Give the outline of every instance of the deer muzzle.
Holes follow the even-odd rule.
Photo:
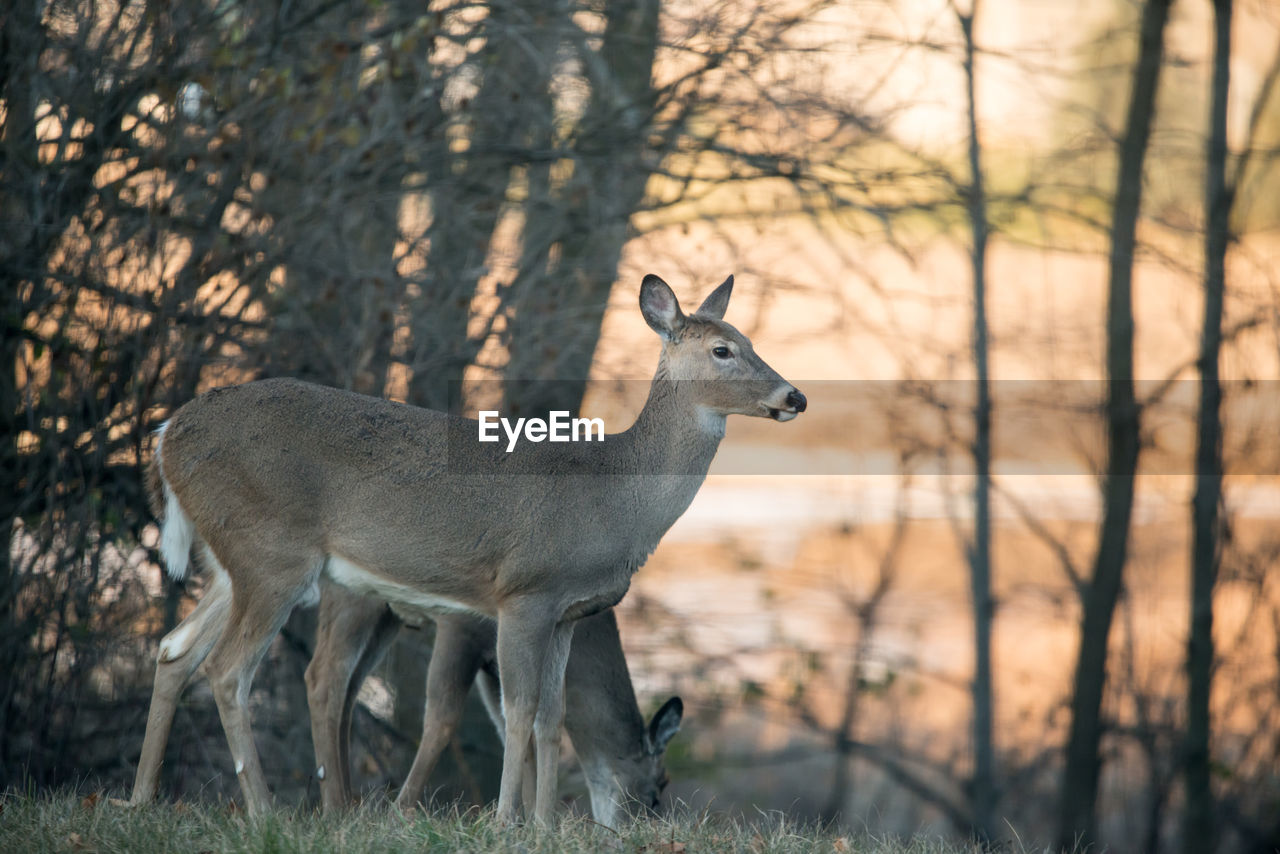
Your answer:
[[[793,419],[800,413],[805,411],[807,407],[807,398],[798,389],[792,388],[788,391],[783,407],[767,406],[768,416],[779,422],[784,422]]]

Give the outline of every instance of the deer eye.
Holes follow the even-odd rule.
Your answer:
[[[731,358],[732,354],[728,347],[722,345],[718,345],[712,349],[712,353],[716,358],[724,360]]]

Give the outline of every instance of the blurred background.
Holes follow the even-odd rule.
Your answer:
[[[659,349],[635,307],[642,275],[663,275],[690,309],[731,271],[738,282],[728,319],[752,337],[761,356],[809,395],[809,412],[786,426],[737,418],[702,493],[638,576],[618,615],[642,708],[681,693],[686,725],[669,750],[670,794],[700,809],[838,822],[849,828],[1056,844],[1082,841],[1124,851],[1264,852],[1280,847],[1280,399],[1280,8],[1266,0],[954,0],[528,0],[524,2],[19,0],[0,11],[0,687],[0,788],[129,787],[141,745],[157,641],[199,598],[202,578],[175,585],[160,570],[141,480],[156,428],[180,403],[215,385],[287,375],[435,408],[604,414],[610,432],[628,426]],[[252,701],[263,763],[281,802],[316,802],[303,675],[313,641],[314,613],[297,613],[259,672]],[[420,730],[427,631],[406,631],[362,692],[353,741],[361,791],[381,793],[403,780]],[[180,707],[165,765],[162,797],[218,799],[237,789],[211,695],[198,684]],[[485,802],[496,794],[500,747],[475,698],[463,733],[430,783],[438,802]],[[560,791],[580,797],[582,776],[569,764]]]

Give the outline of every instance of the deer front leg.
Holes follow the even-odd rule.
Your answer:
[[[316,645],[305,675],[318,782],[323,810],[328,813],[346,806],[352,799],[349,747],[351,708],[361,683],[399,627],[400,622],[382,602],[352,593],[336,585],[323,584],[317,621]]]
[[[527,597],[505,605],[499,610],[497,652],[506,733],[497,817],[501,823],[512,824],[516,821],[523,768],[530,746],[543,681],[542,676],[559,615],[554,603],[533,597]]]
[[[565,674],[574,628],[574,622],[564,622],[555,626],[542,672],[542,683],[534,728],[536,747],[536,795],[534,817],[537,824],[546,827],[551,823],[556,799],[561,726],[564,719],[564,688]]]
[[[417,803],[429,777],[443,751],[455,735],[463,713],[467,693],[480,667],[482,656],[492,643],[493,625],[482,619],[459,615],[447,615],[436,618],[436,636],[427,675],[427,690],[422,737],[408,776],[396,801],[400,810],[407,810]]]
[[[480,669],[475,682],[487,712],[497,731],[499,739],[505,740],[505,722],[502,709],[501,690],[498,680]],[[521,792],[521,802],[527,804],[534,803],[536,799],[536,769],[535,762],[536,746],[532,746],[527,754],[523,769]]]

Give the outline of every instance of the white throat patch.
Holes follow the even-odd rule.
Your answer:
[[[724,437],[726,429],[726,415],[698,405],[697,410],[699,430],[715,438],[720,439]]]

